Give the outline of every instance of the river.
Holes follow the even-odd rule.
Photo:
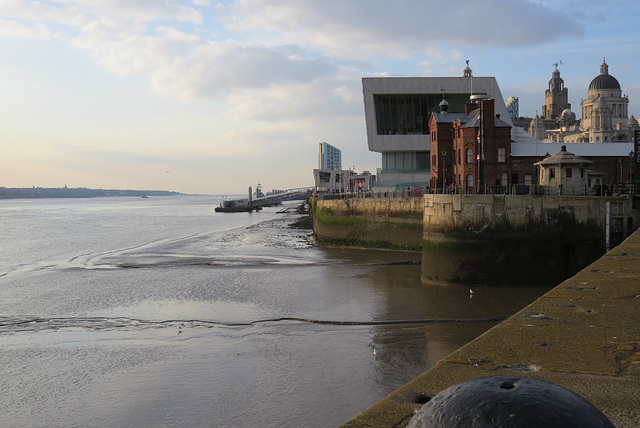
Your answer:
[[[481,287],[472,294],[464,287],[425,286],[420,282],[420,253],[326,248],[316,247],[310,230],[289,227],[300,215],[279,212],[283,207],[267,208],[258,213],[214,213],[219,196],[175,196],[171,197],[7,200],[0,202],[0,427],[328,427],[340,425],[426,370],[442,358],[496,324],[487,319],[512,314],[545,292],[545,288]]]

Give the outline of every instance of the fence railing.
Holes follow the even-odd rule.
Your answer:
[[[432,189],[415,187],[410,189],[386,191],[362,191],[346,193],[327,193],[317,192],[313,195],[320,200],[380,198],[395,198],[422,197],[426,194],[473,194],[528,195],[571,196],[592,196],[631,195],[640,195],[640,185],[627,183],[609,185],[596,185],[591,188],[581,187],[526,185],[496,186],[485,186],[481,189],[456,187],[441,189]]]

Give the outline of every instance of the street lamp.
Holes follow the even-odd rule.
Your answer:
[[[632,174],[633,166],[634,152],[632,151],[630,152],[629,153],[629,183],[632,183]]]

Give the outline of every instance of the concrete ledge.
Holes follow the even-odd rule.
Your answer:
[[[636,231],[620,245],[516,314],[442,360],[433,368],[343,425],[343,427],[404,427],[416,411],[431,397],[451,385],[471,379],[499,375],[533,377],[558,384],[584,397],[605,414],[617,428],[640,427],[640,231]]]

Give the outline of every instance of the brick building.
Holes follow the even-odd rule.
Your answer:
[[[524,178],[513,164],[511,157],[511,125],[500,119],[500,115],[495,115],[495,99],[476,97],[474,103],[468,103],[464,114],[447,113],[443,108],[440,113],[433,113],[430,118],[432,175],[430,187],[465,192],[472,192],[487,187],[496,188],[524,182]],[[532,178],[533,162],[527,172]]]
[[[429,122],[430,131],[431,177],[429,184],[431,191],[465,193],[489,193],[511,191],[514,185],[534,186],[540,183],[535,164],[554,154],[563,151],[562,146],[584,159],[593,162],[589,170],[589,188],[599,184],[612,185],[630,182],[632,178],[632,143],[603,143],[599,144],[571,143],[560,144],[536,142],[515,142],[512,137],[511,125],[502,120],[499,114],[495,114],[495,100],[487,97],[476,96],[466,105],[465,113],[448,113],[448,103],[444,99],[440,104],[441,112],[431,114]]]

